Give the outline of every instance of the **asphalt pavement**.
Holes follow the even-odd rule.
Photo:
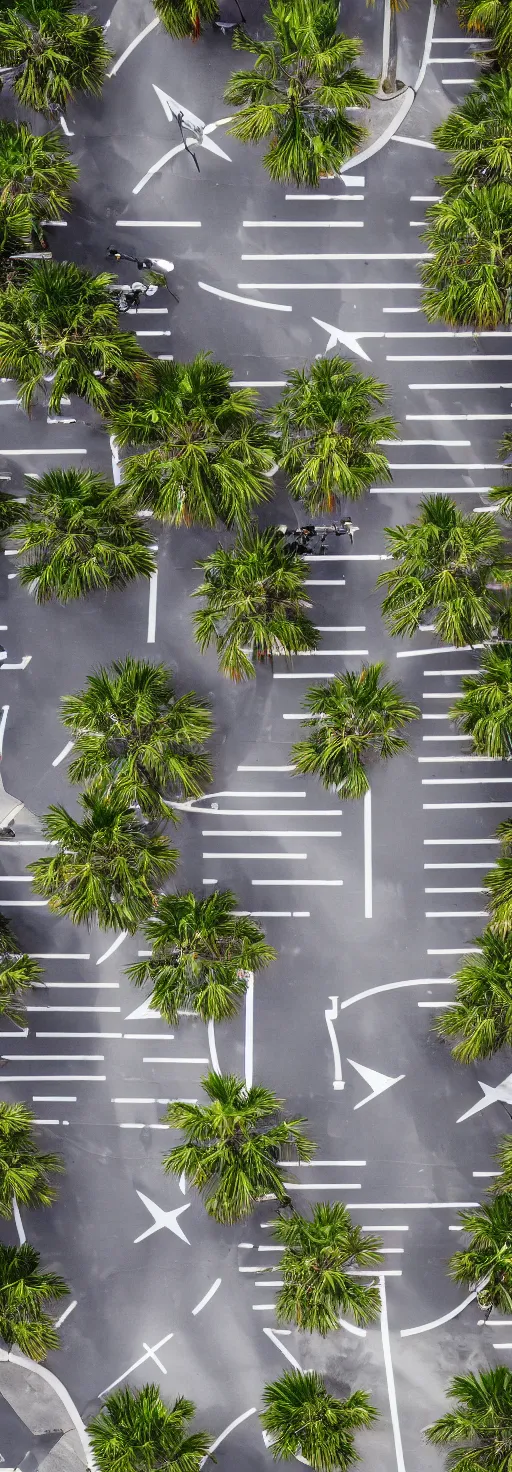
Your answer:
[[[452,971],[486,922],[481,878],[496,854],[494,831],[512,805],[508,767],[475,757],[447,720],[449,702],[478,657],[470,650],[449,651],[427,626],[402,645],[385,634],[375,584],[385,550],[383,528],[413,517],[424,492],[452,493],[465,510],[483,506],[499,474],[496,443],[512,418],[506,370],[508,334],[454,334],[421,316],[418,266],[426,248],[420,235],[444,162],[429,143],[430,130],[469,86],[476,69],[451,7],[437,14],[424,83],[396,138],[316,193],[271,185],[254,152],[229,137],[222,87],[234,63],[227,36],[216,30],[193,43],[175,43],[156,25],[119,65],[124,50],[151,21],[151,7],[118,1],[108,30],[119,64],[101,99],[71,108],[68,123],[81,174],[68,224],[47,230],[53,253],[103,267],[108,247],[172,260],[179,305],[160,289],[130,323],[153,352],[185,358],[206,347],[231,366],[235,383],[254,383],[270,404],[287,371],[337,347],[388,384],[401,439],[389,449],[394,483],[375,487],[351,513],[360,527],[353,548],[339,542],[307,567],[313,616],[323,635],[319,653],[276,664],[240,688],[219,677],[214,654],[201,656],[190,635],[197,562],[216,542],[209,532],[156,528],[158,582],[89,598],[78,606],[37,608],[17,583],[8,555],[0,589],[5,618],[3,781],[26,806],[13,841],[0,842],[0,903],[27,950],[41,958],[46,988],[30,999],[28,1037],[5,1024],[1,1092],[33,1104],[45,1147],[62,1150],[68,1167],[53,1211],[23,1217],[28,1236],[70,1285],[72,1307],[62,1327],[63,1350],[47,1360],[86,1421],[111,1385],[157,1379],[164,1395],[191,1394],[214,1439],[230,1428],[217,1453],[226,1472],[269,1465],[257,1415],[262,1386],[291,1363],[320,1369],[337,1394],[364,1385],[382,1417],[358,1442],[364,1472],[434,1472],[443,1459],[423,1442],[420,1429],[442,1412],[445,1383],[454,1372],[510,1356],[506,1321],[479,1323],[480,1312],[446,1276],[446,1261],[458,1242],[457,1208],[479,1202],[493,1174],[493,1148],[507,1124],[506,1059],[462,1070],[432,1031],[432,1020],[453,994]],[[128,986],[124,971],[145,943],[56,920],[32,890],[24,866],[44,850],[38,819],[51,801],[77,801],[66,777],[68,734],[59,721],[60,697],[80,688],[89,670],[128,652],[166,661],[180,690],[194,689],[212,702],[215,720],[213,792],[181,817],[179,887],[233,887],[241,909],[259,917],[278,956],[235,1023],[209,1030],[196,1018],[183,1017],[173,1033]],[[211,1223],[194,1194],[161,1172],[161,1156],[170,1143],[162,1117],[169,1098],[201,1098],[200,1077],[212,1066],[263,1080],[305,1118],[318,1147],[316,1161],[295,1171],[289,1190],[299,1206],[323,1199],[346,1201],[358,1221],[384,1238],[383,1318],[365,1334],[346,1326],[327,1340],[276,1330],[272,1301],[279,1278],[269,1241],[272,1201],[232,1230]],[[379,658],[422,710],[405,756],[373,769],[369,801],[345,804],[289,768],[307,683]],[[50,423],[42,406],[27,420],[10,383],[3,386],[0,470],[23,495],[23,473],[67,463],[111,467],[109,436],[82,404],[67,407],[70,423]],[[166,111],[167,96],[216,125],[207,135],[222,153],[198,147],[199,175]],[[299,520],[279,476],[264,521]],[[406,42],[419,67],[429,11],[421,3]],[[9,1425],[0,1415],[0,1452],[9,1463]],[[16,1241],[14,1224],[3,1226],[4,1240]]]

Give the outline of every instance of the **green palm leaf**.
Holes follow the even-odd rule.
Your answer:
[[[199,36],[202,26],[214,22],[219,14],[217,0],[155,0],[155,8],[163,24],[171,35],[177,38],[190,36],[195,40]]]
[[[73,11],[72,0],[18,0],[15,7],[5,9],[0,19],[0,66],[10,69],[10,83],[17,99],[24,106],[54,118],[79,91],[99,95],[112,54],[105,43],[103,29],[88,13]]]
[[[19,1247],[8,1247],[0,1244],[0,1335],[9,1350],[15,1345],[28,1357],[37,1361],[43,1360],[49,1351],[59,1348],[59,1336],[54,1327],[51,1314],[46,1311],[49,1304],[70,1293],[66,1283],[56,1274],[47,1270],[39,1271],[40,1256],[26,1241]]]
[[[508,936],[512,928],[512,820],[507,820],[498,826],[497,835],[502,841],[502,851],[493,869],[483,877],[482,883],[489,896],[488,902],[490,914],[490,921],[493,931],[504,939]]]
[[[327,788],[336,788],[339,796],[358,798],[367,791],[369,785],[363,758],[389,758],[407,747],[407,742],[399,733],[403,726],[419,716],[419,710],[403,698],[399,685],[393,682],[381,682],[383,662],[372,665],[363,665],[360,671],[336,675],[329,683],[312,686],[306,693],[303,704],[309,715],[300,724],[310,729],[307,738],[294,744],[291,753],[296,772],[316,774]]]
[[[512,572],[512,560],[506,556],[506,545],[492,513],[464,514],[449,497],[434,494],[421,501],[419,515],[414,522],[386,529],[386,545],[394,565],[379,576],[377,584],[386,590],[382,606],[383,615],[393,635],[412,636],[422,621],[434,621],[437,634],[445,641],[459,645],[472,644],[489,638],[502,612],[503,595],[489,585],[498,581],[505,587],[509,584]]]
[[[138,576],[150,577],[155,567],[151,546],[151,534],[138,517],[131,497],[92,470],[49,470],[37,480],[28,477],[28,493],[25,504],[20,507],[14,535],[19,544],[18,561],[20,583],[29,588],[39,604],[54,598],[65,604],[69,599],[84,596],[96,588],[123,587]]]
[[[29,866],[34,879],[34,891],[48,897],[49,908],[56,913],[69,915],[75,924],[97,922],[101,928],[124,929],[133,934],[155,907],[157,890],[164,880],[175,871],[179,855],[164,836],[141,825],[131,808],[113,791],[108,798],[87,792],[79,799],[85,815],[81,821],[74,818],[61,806],[52,806],[42,820],[43,833],[57,845],[51,856],[39,859]]]
[[[387,457],[378,446],[385,439],[393,440],[397,432],[396,424],[390,416],[373,417],[375,406],[383,404],[386,396],[386,387],[373,378],[362,374],[338,355],[317,360],[308,370],[291,370],[287,376],[287,384],[271,417],[272,427],[281,439],[280,463],[289,474],[291,494],[304,502],[310,513],[333,512],[342,497],[356,499],[374,483],[391,480]]]
[[[423,309],[429,321],[446,320],[450,325],[480,329],[495,329],[512,321],[512,191],[506,183],[477,188],[466,186],[457,191],[448,190],[437,204],[427,211],[428,228],[422,237],[433,257],[421,265],[421,275],[425,288],[422,300]]]
[[[468,954],[454,974],[456,989],[453,1003],[439,1015],[434,1024],[437,1032],[448,1039],[460,1039],[452,1049],[454,1058],[461,1063],[471,1063],[480,1058],[492,1056],[503,1047],[512,1045],[512,940],[507,936],[501,937],[489,926],[475,944],[479,947],[478,954]]]
[[[148,1384],[133,1392],[129,1387],[117,1389],[106,1397],[101,1412],[88,1424],[88,1432],[98,1472],[168,1472],[200,1472],[203,1460],[207,1458],[211,1439],[207,1432],[201,1431],[190,1432],[188,1428],[196,1409],[193,1402],[179,1396],[170,1407],[161,1399],[158,1387],[153,1384]]]
[[[475,754],[488,755],[498,759],[508,759],[512,754],[512,650],[510,644],[498,644],[482,651],[480,668],[474,675],[462,677],[462,693],[456,700],[449,713],[458,730],[471,737]]]
[[[199,353],[191,363],[154,362],[150,381],[141,383],[112,413],[111,426],[119,446],[150,447],[145,453],[130,457],[123,464],[124,481],[141,505],[150,505],[158,517],[173,524],[214,526],[219,519],[227,525],[247,526],[254,507],[271,497],[268,474],[275,459],[275,448],[264,425],[255,414],[255,391],[230,388],[231,371],[220,363],[212,362],[207,353]]]
[[[512,64],[512,15],[509,0],[458,0],[458,17],[463,28],[467,28],[471,34],[493,39],[492,51],[485,50],[485,58],[496,59],[500,67]]]
[[[321,1376],[315,1372],[304,1373],[293,1370],[283,1374],[278,1380],[265,1386],[263,1393],[264,1411],[261,1415],[261,1421],[270,1438],[270,1449],[275,1460],[287,1460],[300,1455],[318,1472],[344,1472],[359,1460],[354,1443],[354,1433],[357,1429],[371,1426],[378,1415],[366,1391],[358,1390],[342,1402],[329,1393]]]
[[[204,1021],[229,1019],[235,1015],[247,987],[247,972],[260,970],[275,960],[276,952],[266,942],[263,931],[251,917],[236,915],[237,897],[229,891],[215,890],[210,896],[197,899],[192,892],[162,896],[155,913],[144,926],[145,937],[151,949],[150,957],[130,966],[127,973],[136,986],[151,985],[150,1005],[173,1025],[178,1023],[180,1010],[196,1010]]]
[[[0,207],[8,212],[22,207],[27,213],[29,229],[25,238],[30,242],[31,233],[37,231],[43,219],[58,220],[63,212],[70,209],[69,193],[72,183],[78,179],[78,168],[70,161],[65,141],[56,129],[40,136],[34,135],[26,124],[1,120],[0,125]]]
[[[507,1472],[512,1452],[512,1373],[506,1366],[497,1367],[453,1377],[446,1394],[457,1404],[426,1430],[429,1443],[453,1447],[449,1454],[448,1464],[452,1472],[501,1472]]]
[[[221,671],[235,680],[254,677],[254,661],[272,660],[274,655],[287,655],[316,648],[319,642],[318,632],[304,612],[310,605],[305,595],[305,567],[300,557],[291,551],[282,534],[271,526],[260,533],[254,526],[247,533],[239,535],[233,549],[229,551],[219,546],[208,558],[198,564],[205,573],[204,581],[194,596],[204,598],[206,606],[193,617],[196,637],[202,652],[212,644],[216,647]]]
[[[284,1282],[276,1297],[275,1313],[279,1323],[295,1322],[299,1328],[324,1335],[339,1328],[340,1314],[349,1315],[357,1325],[364,1325],[377,1317],[380,1311],[380,1293],[376,1283],[362,1281],[352,1275],[352,1270],[378,1267],[383,1261],[379,1238],[369,1236],[353,1223],[346,1207],[340,1204],[318,1203],[313,1208],[311,1218],[294,1213],[279,1216],[273,1224],[274,1240],[284,1247],[276,1270]]]
[[[57,1195],[50,1181],[51,1175],[64,1170],[63,1161],[56,1155],[40,1152],[32,1132],[34,1117],[23,1103],[9,1104],[0,1101],[0,1216],[7,1218],[12,1217],[14,1199],[21,1207],[38,1208],[50,1205]]]
[[[459,1218],[463,1233],[469,1235],[470,1243],[452,1255],[449,1265],[450,1276],[457,1282],[477,1291],[480,1306],[490,1309],[494,1308],[509,1314],[512,1308],[512,1200],[508,1194],[504,1194],[481,1206],[476,1210],[459,1212]]]
[[[24,265],[15,283],[11,283],[0,296],[0,374],[17,379],[21,402],[29,411],[38,390],[44,389],[45,380],[52,380],[48,403],[50,410],[59,413],[62,398],[74,394],[87,400],[100,412],[106,413],[111,408],[114,392],[126,392],[129,382],[147,377],[151,372],[151,361],[139,346],[136,337],[119,329],[117,304],[110,288],[116,279],[106,271],[95,275],[71,262],[40,261]]]
[[[436,181],[450,192],[460,191],[461,182],[474,186],[505,183],[510,187],[512,180],[512,48],[510,68],[480,75],[475,86],[464,100],[434,131],[432,137],[437,147],[450,152],[453,174]]]
[[[286,1169],[289,1171],[288,1152],[293,1152],[299,1162],[310,1160],[316,1148],[302,1132],[303,1118],[280,1119],[281,1102],[272,1091],[258,1084],[249,1088],[236,1076],[211,1073],[201,1082],[210,1103],[199,1105],[176,1101],[169,1105],[165,1117],[170,1127],[183,1130],[183,1143],[172,1148],[164,1160],[164,1171],[180,1176],[184,1170],[189,1181],[203,1195],[206,1211],[219,1222],[231,1224],[248,1215],[262,1195],[273,1192],[281,1202],[287,1199],[280,1164],[286,1151]]]
[[[62,721],[73,733],[75,756],[69,770],[70,780],[87,783],[93,791],[106,791],[113,783],[128,805],[136,804],[148,818],[175,817],[171,804],[164,794],[172,787],[175,800],[201,796],[212,775],[210,762],[202,744],[212,735],[212,721],[209,707],[192,692],[179,697],[175,693],[172,678],[165,666],[127,656],[123,661],[114,661],[110,670],[101,668],[88,678],[85,689],[62,700]]]
[[[308,0],[295,0],[292,8],[282,0],[271,0],[265,19],[272,35],[269,41],[256,41],[239,28],[234,34],[234,47],[251,53],[256,58],[253,72],[239,71],[232,74],[225,91],[226,101],[242,108],[230,130],[242,142],[269,142],[263,161],[271,178],[277,182],[293,182],[317,187],[322,174],[335,174],[357,149],[365,135],[365,130],[346,116],[346,107],[367,107],[378,83],[355,65],[362,48],[361,43],[337,32],[338,6],[331,0],[322,0],[314,5]]]

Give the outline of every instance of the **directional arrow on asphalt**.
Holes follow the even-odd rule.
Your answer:
[[[162,1228],[166,1228],[190,1246],[189,1240],[178,1223],[177,1218],[190,1207],[191,1202],[170,1211],[165,1211],[140,1191],[137,1189],[137,1194],[154,1219],[153,1224],[135,1239],[133,1243],[139,1243]]]
[[[457,1123],[462,1122],[485,1109],[495,1102],[502,1102],[512,1104],[512,1072],[502,1082],[495,1087],[491,1087],[478,1079],[479,1085],[483,1092],[484,1097],[458,1118]]]
[[[353,1109],[358,1109],[391,1087],[405,1077],[404,1073],[395,1077],[388,1076],[380,1072],[360,1064],[351,1059],[346,1059],[356,1070],[366,1082],[370,1085],[372,1092],[355,1105]]]
[[[206,125],[201,119],[182,104],[153,83],[154,89],[163,107],[165,114],[169,121],[177,121],[178,115],[182,113],[182,124],[185,129],[190,128],[194,136],[186,141],[202,147],[231,163],[230,156],[215,143],[208,134],[221,124],[218,122]],[[195,130],[199,131],[202,136],[198,138],[195,134]],[[230,121],[230,119],[223,119],[222,122]]]
[[[351,351],[366,361],[371,361],[370,357],[361,346],[359,340],[360,336],[367,335],[378,337],[383,337],[383,333],[360,334],[342,329],[317,318],[313,317],[312,320],[318,325],[328,332],[329,336],[325,351],[327,352],[338,343],[346,347]]]

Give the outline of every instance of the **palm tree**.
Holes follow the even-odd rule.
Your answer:
[[[0,1101],[0,1216],[11,1218],[14,1199],[22,1206],[36,1208],[50,1205],[57,1195],[50,1181],[50,1176],[65,1169],[61,1160],[57,1155],[40,1152],[32,1133],[34,1116],[23,1103],[8,1104]]]
[[[453,1377],[446,1394],[456,1403],[456,1408],[447,1412],[425,1431],[429,1443],[453,1447],[449,1454],[450,1472],[478,1472],[503,1472],[512,1451],[512,1370],[500,1365],[494,1368]]]
[[[203,1460],[207,1458],[211,1437],[204,1431],[189,1432],[188,1425],[197,1411],[194,1403],[179,1395],[170,1407],[161,1399],[158,1385],[148,1383],[139,1390],[132,1391],[129,1387],[117,1389],[105,1398],[103,1408],[88,1425],[88,1434],[98,1472],[151,1472],[155,1467],[161,1472],[200,1472]]]
[[[75,924],[97,922],[101,928],[118,928],[133,933],[152,911],[156,903],[156,889],[176,869],[178,852],[171,848],[166,837],[141,825],[130,806],[113,792],[108,798],[85,792],[79,800],[85,814],[81,822],[73,817],[60,805],[52,806],[42,820],[43,835],[58,845],[51,856],[38,859],[29,868],[34,877],[34,891],[49,897],[49,910],[70,916]]]
[[[291,754],[296,772],[317,774],[325,787],[337,789],[339,797],[358,798],[368,790],[369,784],[363,759],[375,757],[386,759],[405,749],[408,743],[399,733],[403,726],[420,715],[417,707],[404,699],[398,683],[380,681],[384,665],[380,662],[372,665],[363,665],[359,672],[347,672],[337,675],[329,683],[312,686],[305,694],[304,705],[309,715],[301,722],[302,728],[309,728],[307,739],[294,743]]]
[[[333,512],[340,497],[356,499],[375,482],[391,480],[387,456],[377,447],[383,439],[392,440],[398,432],[392,416],[373,417],[375,406],[383,404],[387,391],[385,385],[361,373],[339,355],[321,358],[308,369],[290,371],[287,376],[287,384],[272,415],[272,423],[281,440],[280,463],[291,476],[290,493],[304,502],[311,513]]]
[[[152,985],[150,1005],[173,1025],[178,1023],[180,1009],[196,1010],[204,1021],[229,1019],[235,1015],[247,987],[247,972],[259,970],[269,965],[276,957],[273,947],[267,944],[263,931],[251,917],[234,914],[238,901],[233,892],[216,890],[204,898],[197,898],[192,892],[161,896],[156,912],[143,927],[146,940],[151,948],[151,956],[128,967],[128,975],[136,986]]]
[[[99,473],[91,470],[68,469],[48,471],[37,480],[27,477],[28,495],[18,514],[15,537],[19,544],[19,578],[22,585],[28,586],[39,604],[55,598],[64,603],[98,588],[123,587],[135,577],[150,577],[156,566],[151,550],[151,534],[137,515],[131,497],[116,488]]]
[[[306,1373],[293,1370],[284,1372],[280,1379],[265,1386],[263,1392],[264,1411],[261,1415],[262,1424],[269,1437],[269,1446],[275,1460],[289,1460],[298,1455],[319,1472],[343,1472],[359,1460],[354,1443],[354,1432],[361,1428],[369,1427],[378,1416],[377,1410],[372,1406],[368,1393],[362,1390],[354,1392],[343,1402],[329,1393],[321,1376],[313,1371]]]
[[[366,130],[347,116],[346,109],[354,106],[367,107],[378,83],[354,64],[363,48],[361,42],[337,32],[339,8],[335,0],[324,0],[315,6],[308,0],[296,0],[292,7],[283,0],[270,0],[270,9],[264,17],[272,34],[270,40],[258,41],[239,28],[234,32],[234,46],[256,56],[254,70],[233,72],[225,91],[226,101],[242,108],[230,130],[242,142],[257,143],[270,140],[262,160],[272,180],[317,187],[322,174],[337,174],[343,163],[354,154],[365,136]]]
[[[479,948],[479,954],[468,954],[454,974],[456,989],[452,1004],[435,1019],[434,1027],[440,1035],[451,1040],[460,1038],[452,1050],[453,1057],[458,1061],[467,1064],[484,1057],[491,1057],[503,1047],[512,1045],[512,944],[509,937],[501,937],[489,926],[475,943]]]
[[[271,526],[260,532],[254,527],[239,536],[232,551],[219,547],[198,565],[204,570],[205,577],[195,596],[206,599],[206,607],[194,615],[195,636],[203,653],[212,643],[217,648],[220,670],[236,681],[254,676],[254,661],[272,660],[275,655],[287,655],[318,647],[319,634],[303,610],[311,606],[305,595],[305,569],[300,557],[289,548],[282,533]]]
[[[201,25],[212,24],[219,14],[217,0],[154,0],[155,9],[165,27],[172,36],[179,38],[190,36],[195,40],[201,32]]]
[[[434,622],[437,634],[445,641],[459,645],[470,644],[490,638],[499,610],[499,596],[488,586],[494,582],[506,583],[510,578],[512,565],[506,555],[506,545],[492,513],[464,514],[449,497],[434,494],[421,501],[419,515],[415,521],[386,529],[387,550],[393,558],[394,565],[382,573],[376,582],[387,590],[382,605],[383,615],[393,636],[413,635],[422,621]]]
[[[512,1135],[506,1134],[502,1138],[494,1155],[494,1158],[500,1169],[500,1173],[496,1177],[492,1184],[488,1189],[496,1195],[502,1194],[506,1194],[510,1195],[512,1191]]]
[[[103,28],[86,13],[73,11],[73,0],[35,0],[16,0],[16,4],[4,11],[0,23],[0,67],[8,70],[9,80],[16,97],[22,105],[52,117],[64,109],[75,93],[81,91],[95,95],[100,94],[107,66],[113,55],[105,44]]]
[[[273,1224],[275,1241],[285,1247],[277,1266],[283,1285],[276,1297],[275,1313],[279,1323],[295,1322],[299,1328],[324,1335],[339,1327],[339,1314],[350,1315],[357,1325],[364,1325],[379,1315],[380,1307],[380,1293],[376,1283],[366,1283],[351,1275],[351,1270],[378,1267],[382,1262],[382,1246],[379,1239],[365,1234],[360,1227],[353,1223],[346,1207],[339,1203],[332,1204],[323,1202],[313,1205],[312,1217],[305,1217],[294,1211],[288,1216],[280,1215]]]
[[[461,182],[471,186],[485,186],[502,183],[510,186],[512,182],[512,69],[480,74],[475,86],[460,105],[452,110],[444,121],[433,130],[432,138],[437,147],[450,153],[453,173],[439,182],[450,192],[460,192]]]
[[[476,1209],[459,1212],[458,1217],[464,1233],[470,1234],[471,1240],[468,1246],[454,1253],[449,1261],[449,1274],[455,1281],[477,1291],[478,1302],[480,1306],[489,1310],[495,1308],[508,1314],[512,1309],[512,1199],[504,1193]]]
[[[458,16],[461,26],[466,28],[476,36],[492,37],[493,47],[491,52],[486,50],[485,55],[497,60],[499,67],[504,67],[512,63],[512,18],[509,0],[458,0]]]
[[[269,479],[265,477],[275,459],[274,447],[265,426],[258,420],[255,410],[256,396],[252,389],[231,389],[231,370],[220,363],[212,362],[208,353],[200,352],[191,363],[155,361],[150,380],[140,383],[112,413],[111,428],[119,446],[149,447],[144,454],[129,458],[123,465],[124,480],[140,504],[151,506],[156,517],[177,525],[194,523],[213,527],[217,521],[247,526],[254,507],[271,496]]]
[[[458,696],[449,714],[459,730],[472,738],[474,753],[506,759],[512,755],[512,650],[510,644],[498,643],[482,652],[480,668],[473,675],[462,678],[462,694]]]
[[[512,256],[510,250],[512,226],[512,196],[509,184],[500,183],[475,189],[468,185],[454,193],[450,190],[427,212],[428,228],[422,235],[432,256],[421,265],[421,277],[425,287],[422,299],[423,310],[429,321],[445,320],[449,325],[479,329],[495,329],[512,321]]]
[[[39,1271],[40,1255],[27,1241],[18,1247],[10,1247],[0,1244],[0,1335],[9,1350],[16,1344],[22,1352],[33,1360],[42,1361],[50,1350],[59,1348],[59,1336],[54,1327],[52,1318],[46,1309],[51,1301],[56,1301],[69,1293],[68,1287],[61,1277],[48,1270]]]
[[[113,783],[128,805],[136,804],[148,818],[173,817],[173,808],[163,794],[171,786],[177,799],[201,796],[212,775],[210,760],[202,745],[213,733],[210,708],[192,692],[176,697],[171,675],[165,666],[127,656],[124,660],[113,662],[111,669],[101,668],[88,678],[85,689],[62,700],[62,721],[72,731],[76,756],[69,768],[70,780],[88,783],[92,791],[105,792]]]
[[[300,1162],[310,1160],[316,1148],[301,1130],[302,1118],[280,1119],[282,1101],[272,1091],[261,1085],[248,1086],[234,1075],[222,1075],[211,1072],[202,1081],[202,1086],[210,1102],[203,1106],[175,1100],[168,1107],[164,1118],[171,1128],[182,1129],[184,1142],[172,1148],[163,1163],[165,1172],[180,1176],[184,1171],[190,1183],[203,1194],[206,1211],[219,1222],[231,1224],[249,1214],[262,1194],[271,1192],[283,1203],[287,1195],[280,1168],[284,1149],[292,1149]]]
[[[95,275],[72,262],[44,261],[28,263],[0,296],[0,374],[17,379],[21,403],[30,411],[37,389],[43,389],[46,380],[52,379],[48,402],[51,411],[59,412],[62,396],[76,395],[88,401],[101,413],[110,410],[114,389],[126,391],[128,383],[150,373],[150,362],[134,335],[119,330],[117,302],[110,287],[116,279],[106,271]]]
[[[34,135],[26,124],[1,120],[0,125],[0,206],[8,212],[23,208],[28,216],[29,228],[24,238],[30,239],[32,233],[39,237],[42,219],[58,220],[63,212],[70,208],[69,193],[71,185],[78,177],[78,168],[70,161],[67,148],[61,134],[55,129],[41,136]]]
[[[42,970],[37,961],[28,955],[18,952],[14,941],[12,949],[4,949],[3,942],[0,946],[0,1014],[19,1026],[25,1026],[26,1018],[23,1005],[23,997],[37,982],[42,974]]]
[[[497,835],[502,843],[502,852],[493,869],[483,877],[482,884],[489,894],[490,923],[494,932],[506,938],[512,928],[512,820],[506,820],[497,827]]]
[[[512,520],[512,432],[507,432],[503,436],[498,448],[499,458],[504,462],[507,481],[505,485],[497,486],[490,489],[489,500],[499,507],[500,514],[508,520]]]

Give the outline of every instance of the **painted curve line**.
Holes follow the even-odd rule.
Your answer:
[[[208,1459],[217,1448],[236,1427],[251,1416],[256,1413],[257,1407],[252,1407],[233,1420],[219,1435],[212,1444],[207,1455],[203,1457],[200,1463],[200,1468],[202,1468]]]
[[[206,1305],[211,1299],[217,1291],[221,1284],[221,1278],[219,1277],[214,1282],[206,1293],[196,1306],[191,1311],[194,1316],[198,1314]]]
[[[457,1307],[435,1320],[400,1331],[401,1337],[409,1337],[423,1332],[427,1332],[451,1320],[460,1314],[477,1296],[477,1292],[475,1289]]]
[[[449,984],[455,984],[454,978],[448,977],[443,979],[435,978],[424,978],[405,980],[397,982],[383,984],[366,990],[356,994],[346,999],[339,1004],[340,1011],[354,1004],[359,1001],[380,993],[408,987],[421,986],[445,986]]]
[[[337,996],[331,996],[330,1000],[332,1004],[331,1009],[325,1009],[325,1019],[332,1047],[334,1059],[334,1073],[333,1088],[336,1090],[341,1090],[345,1087],[342,1077],[342,1069],[340,1051],[334,1027],[334,1022],[338,1015],[338,1000]]]
[[[302,1367],[282,1342],[271,1328],[267,1327],[263,1328],[263,1332],[280,1351],[283,1355],[292,1365],[296,1369],[301,1373],[303,1373]]]
[[[124,62],[145,37],[160,23],[157,16],[138,34],[121,55],[107,74],[109,79],[115,76]]]
[[[216,1044],[214,1023],[213,1019],[209,1019],[207,1026],[208,1043],[212,1066],[212,1071],[219,1076],[221,1074],[221,1070],[218,1058]]]

